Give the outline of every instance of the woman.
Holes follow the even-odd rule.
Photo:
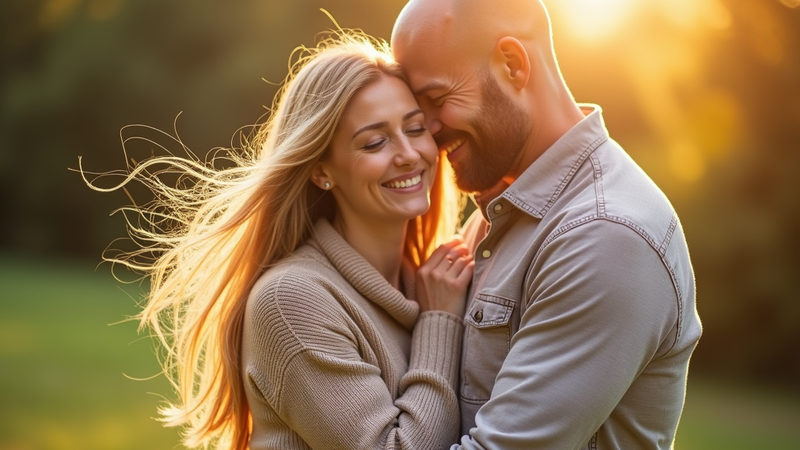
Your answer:
[[[385,45],[360,34],[343,33],[320,44],[297,61],[277,98],[275,111],[244,155],[235,156],[235,167],[219,171],[198,162],[171,157],[154,158],[135,166],[120,187],[135,179],[150,186],[158,200],[141,215],[151,223],[150,230],[128,224],[134,236],[152,243],[128,257],[111,259],[150,273],[152,288],[141,322],[152,327],[169,351],[164,371],[173,378],[180,401],[162,411],[166,424],[185,427],[184,443],[191,447],[209,444],[232,449],[311,448],[444,448],[457,440],[459,419],[455,390],[460,349],[464,295],[472,273],[472,259],[461,242],[451,241],[431,251],[454,231],[458,212],[455,190],[420,110]],[[177,173],[196,181],[172,189],[159,180],[160,173]],[[138,264],[135,257],[163,250],[153,265]],[[179,224],[166,230],[165,223]]]

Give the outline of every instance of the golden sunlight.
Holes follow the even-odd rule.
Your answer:
[[[563,0],[557,4],[574,46],[593,47],[592,53],[609,55],[609,60],[622,65],[630,89],[638,101],[641,115],[652,131],[654,139],[663,150],[664,166],[675,180],[686,183],[701,179],[715,160],[724,157],[745,133],[742,110],[738,99],[706,78],[715,43],[732,34],[733,16],[725,2],[717,0]],[[741,8],[749,8],[744,30],[752,37],[747,41],[754,51],[766,64],[779,64],[785,57],[784,33],[768,8],[758,2],[749,2]],[[786,6],[800,0],[781,0]]]
[[[81,4],[81,0],[49,0],[42,3],[40,7],[39,22],[40,26],[46,30],[52,30],[59,27],[65,21],[70,18],[75,11]]]
[[[637,5],[642,0],[563,0],[559,6],[569,11],[568,19],[573,33],[580,38],[591,40],[604,37],[609,35],[630,16]]]
[[[676,141],[669,149],[669,161],[673,174],[683,181],[688,182],[697,181],[705,174],[706,160],[693,141]]]

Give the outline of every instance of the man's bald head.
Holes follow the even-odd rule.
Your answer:
[[[428,127],[441,150],[446,151],[460,187],[468,191],[484,191],[502,181],[510,183],[547,148],[583,117],[561,76],[553,50],[549,17],[540,0],[411,0],[399,15],[392,34],[392,52],[405,71],[408,82],[426,116]]]
[[[415,53],[419,53],[419,49],[438,50],[449,53],[456,53],[463,57],[481,60],[487,59],[498,40],[506,36],[514,37],[524,43],[528,50],[547,55],[551,54],[550,22],[544,5],[538,0],[411,0],[402,10],[395,23],[392,35],[392,46],[396,53],[403,53],[416,49]]]

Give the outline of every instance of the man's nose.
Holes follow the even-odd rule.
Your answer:
[[[438,108],[433,105],[428,101],[420,101],[419,104],[424,113],[425,117],[425,124],[432,136],[438,132],[443,128],[443,124],[439,118],[439,112]]]
[[[443,125],[436,114],[428,114],[426,111],[426,125],[431,135],[434,135],[443,129]]]

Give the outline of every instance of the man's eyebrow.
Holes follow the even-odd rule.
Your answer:
[[[367,125],[359,129],[353,134],[352,138],[355,138],[359,134],[366,131],[375,129],[379,129],[388,126],[388,122],[384,121],[383,122],[379,122]],[[402,119],[403,121],[407,120],[416,115],[424,112],[418,108],[404,115]]]

